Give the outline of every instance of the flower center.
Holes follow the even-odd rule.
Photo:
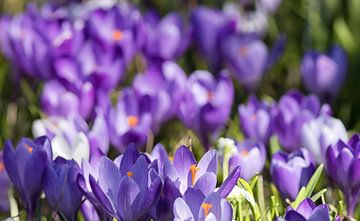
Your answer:
[[[206,203],[204,203],[200,206],[204,209],[205,219],[209,213],[211,208],[212,208],[212,204]]]
[[[247,150],[243,150],[241,154],[243,154],[241,155],[245,157],[249,155],[249,151]]]
[[[211,91],[209,91],[207,92],[208,100],[213,100],[214,96],[214,93]]]
[[[191,177],[192,185],[194,185],[195,181],[196,174],[199,170],[198,166],[197,168],[195,164],[192,164],[190,167]]]
[[[132,177],[133,176],[133,172],[129,171],[128,173],[127,171],[127,176]]]
[[[168,158],[172,163],[174,159],[174,157],[172,156],[168,156]]]
[[[256,121],[257,117],[255,113],[251,115],[250,118],[252,121]]]
[[[3,172],[5,168],[3,163],[1,161],[0,163],[0,172]]]
[[[138,118],[136,116],[132,115],[131,115],[127,117],[127,121],[129,126],[133,128],[133,127],[137,126],[138,122]]]
[[[244,46],[241,46],[239,50],[241,55],[244,56],[246,56],[248,53],[248,48]]]
[[[113,31],[112,36],[113,40],[117,42],[121,41],[123,37],[123,35],[122,31],[121,31],[117,29]]]
[[[31,153],[33,152],[33,148],[28,145],[29,144],[24,144],[24,146],[30,154]]]

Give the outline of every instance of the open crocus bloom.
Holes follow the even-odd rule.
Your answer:
[[[201,191],[192,189],[188,189],[182,198],[179,197],[175,200],[173,210],[176,221],[186,220],[191,221],[198,221],[202,220],[211,221],[219,220],[226,221],[231,221],[232,217],[232,211],[231,206],[225,199],[220,197],[219,193],[215,192],[205,197]]]

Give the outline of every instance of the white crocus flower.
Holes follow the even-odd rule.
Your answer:
[[[340,139],[346,142],[348,138],[346,129],[341,120],[325,115],[322,115],[317,118],[310,121],[304,124],[302,130],[301,136],[301,140],[302,146],[306,148],[310,151],[314,158],[317,163],[324,163],[325,154],[327,149],[329,145],[334,144]]]

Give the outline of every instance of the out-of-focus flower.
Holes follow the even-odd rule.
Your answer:
[[[257,5],[259,5],[260,10],[263,9],[267,11],[268,12],[272,13],[276,11],[276,10],[279,6],[282,1],[283,0],[257,0]]]
[[[354,134],[347,143],[341,140],[340,140],[335,144],[329,146],[326,152],[326,167],[328,174],[337,184],[344,194],[345,196],[348,211],[348,215],[352,216],[354,212],[356,206],[359,201],[360,187],[360,175],[359,171],[360,163],[360,134]]]
[[[232,72],[241,84],[245,86],[248,90],[252,90],[256,88],[264,75],[266,70],[278,59],[282,53],[285,42],[283,37],[280,38],[272,50],[270,52],[264,42],[260,40],[257,36],[253,34],[245,35],[235,34],[231,34],[226,37],[221,43],[221,47],[225,62],[226,62]]]
[[[187,127],[192,128],[199,136],[205,148],[209,148],[211,140],[215,138],[218,132],[224,125],[227,121],[230,113],[234,95],[234,91],[232,82],[224,72],[217,81],[208,71],[195,71],[189,78],[187,84],[187,89],[180,105],[179,112],[180,117]]]
[[[87,137],[83,131],[81,131],[81,126],[87,126],[86,122],[76,121],[76,119],[56,117],[44,119],[34,121],[33,126],[33,131],[34,137],[38,137],[46,135],[50,138],[51,142],[52,159],[54,160],[59,156],[63,158],[68,160],[73,159],[80,164],[83,159],[87,161],[90,159],[90,146],[89,141]]]
[[[193,221],[204,220],[215,220],[232,221],[232,207],[226,199],[220,197],[220,195],[216,192],[212,193],[208,196],[204,196],[199,190],[189,189],[182,198],[177,198],[174,203],[174,207],[173,210],[175,218],[174,220],[189,220]]]
[[[266,103],[258,100],[255,96],[251,96],[247,104],[243,104],[239,105],[238,112],[240,121],[240,125],[241,129],[245,136],[251,139],[261,141],[265,144],[267,144],[271,135],[273,131],[273,125],[272,127],[273,122],[272,115],[273,106]]]
[[[332,99],[337,96],[346,77],[347,65],[347,60],[346,55],[342,48],[338,46],[333,46],[330,51],[326,54],[315,51],[310,51],[306,53],[302,61],[301,70],[303,81],[306,87],[310,92],[315,93],[321,97],[325,99]]]
[[[277,218],[276,221],[314,221],[318,220],[325,221],[330,221],[329,209],[327,205],[326,204],[322,204],[318,206],[316,206],[314,202],[310,199],[306,197],[299,205],[296,209],[289,207],[285,214],[285,218]]]
[[[160,19],[155,13],[151,11],[146,14],[144,18],[147,23],[147,39],[144,48],[146,55],[153,59],[168,60],[173,60],[179,57],[184,51],[187,47],[189,43],[190,39],[190,33],[186,30],[185,25],[180,15],[174,12],[170,13],[160,20]],[[166,44],[163,43],[166,42]]]
[[[134,143],[141,147],[145,143],[148,134],[151,130],[152,119],[149,106],[151,105],[148,101],[146,97],[142,97],[138,99],[134,90],[132,89],[125,89],[120,96],[117,104],[116,108],[111,108],[109,114],[107,115],[108,119],[107,119],[109,127],[110,133],[110,139],[113,145],[117,148],[122,152],[129,144]]]
[[[299,149],[301,146],[301,133],[303,126],[303,124],[317,117],[321,114],[330,115],[331,111],[330,107],[326,104],[321,106],[319,99],[315,95],[305,96],[299,92],[294,90],[291,90],[282,96],[275,109],[274,114],[274,131],[278,137],[281,145],[287,150],[291,151],[292,150]]]
[[[82,193],[79,188],[76,181],[78,175],[81,171],[78,165],[73,160],[67,161],[61,158],[58,158],[48,166],[45,173],[44,182],[44,190],[47,200],[52,208],[54,210],[60,213],[62,217],[66,217],[66,220],[72,221],[76,220],[76,215],[81,203],[82,197]]]
[[[149,162],[146,156],[139,153],[135,146],[129,146],[123,156],[116,163],[104,156],[100,160],[98,171],[98,179],[96,179],[90,173],[89,177],[89,181],[94,198],[87,196],[89,200],[95,200],[96,204],[100,205],[104,212],[108,213],[111,216],[115,217],[119,220],[137,220],[146,217],[150,209],[157,200],[160,195],[161,184],[161,180],[152,167],[149,167]]]
[[[247,181],[249,181],[252,177],[258,173],[261,173],[266,161],[266,151],[265,147],[263,143],[249,140],[245,140],[237,145],[237,152],[232,155],[229,160],[229,171],[232,172],[236,167],[240,166],[242,170],[241,177]]]
[[[18,144],[15,151],[10,141],[6,141],[4,147],[4,165],[9,176],[21,198],[23,205],[27,212],[27,216],[28,220],[32,220],[34,217],[36,208],[43,186],[43,178],[49,162],[49,157],[45,146],[48,145],[48,140],[43,137],[34,140],[34,141],[27,138],[22,138]]]
[[[289,154],[279,151],[272,156],[270,171],[273,183],[275,184],[281,195],[284,199],[288,199],[294,201],[300,189],[308,183],[315,170],[315,167],[313,163],[309,152],[305,149],[300,149],[293,152]]]
[[[194,41],[196,45],[199,49],[202,54],[206,59],[211,71],[216,72],[220,71],[221,67],[222,58],[220,45],[224,37],[235,30],[235,22],[233,21],[227,16],[220,11],[204,7],[198,7],[193,10],[190,19]]]
[[[0,192],[0,211],[5,212],[9,211],[9,207],[8,192],[11,185],[11,183],[8,175],[5,169],[5,167],[3,157],[3,151],[0,151],[0,187],[1,185]]]
[[[324,163],[325,159],[325,154],[327,149],[329,145],[334,144],[340,139],[346,142],[348,138],[347,137],[347,132],[341,120],[326,115],[322,115],[308,122],[303,125],[302,130],[301,140],[302,146],[310,151],[317,163]]]
[[[58,81],[53,80],[45,83],[41,98],[42,109],[46,114],[51,115],[57,115],[68,116],[72,114],[79,114],[85,119],[89,117],[94,107],[95,101],[95,92],[92,84],[88,82],[82,85],[80,89],[72,91],[68,89]]]
[[[145,74],[137,75],[133,82],[132,86],[137,93],[136,95],[139,99],[143,99],[149,103],[148,107],[152,117],[152,127],[154,131],[158,131],[162,123],[176,116],[181,101],[185,92],[187,78],[184,72],[176,63],[169,61],[164,61],[160,67],[151,66]]]

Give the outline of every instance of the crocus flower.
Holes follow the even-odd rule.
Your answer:
[[[259,5],[260,9],[262,9],[266,10],[266,11],[271,13],[275,12],[277,8],[278,8],[282,1],[283,0],[258,0],[257,3]]]
[[[247,104],[239,105],[238,110],[240,125],[242,131],[246,137],[252,139],[261,141],[266,144],[267,144],[272,133],[273,128],[272,127],[272,116],[271,114],[273,107],[265,102],[258,100],[255,96],[251,96]]]
[[[197,190],[192,189],[188,189],[182,198],[177,198],[174,203],[174,208],[173,210],[176,221],[185,220],[193,221],[204,220],[215,220],[232,221],[232,207],[226,199],[220,197],[220,195],[216,192],[212,193],[208,196],[204,196],[202,192]]]
[[[78,175],[81,171],[78,165],[73,160],[67,161],[61,158],[58,158],[47,167],[44,179],[44,191],[48,202],[52,209],[59,213],[63,217],[67,220],[71,221],[76,219],[77,212],[80,206],[82,198],[82,193],[79,188],[76,181]]]
[[[326,152],[326,158],[325,163],[328,174],[336,183],[345,195],[346,202],[349,216],[352,216],[354,212],[355,207],[359,200],[360,188],[360,176],[359,172],[360,158],[360,134],[354,134],[347,143],[341,140],[334,144],[329,146]]]
[[[217,136],[217,134],[227,121],[230,113],[234,95],[233,85],[226,73],[222,73],[217,81],[208,71],[195,71],[189,78],[187,84],[187,89],[179,109],[179,114],[181,119],[187,127],[194,129],[198,134],[205,148],[209,148],[211,140]]]
[[[42,109],[46,114],[51,115],[58,115],[67,116],[73,114],[79,114],[85,119],[89,117],[92,112],[95,102],[95,92],[92,84],[88,82],[82,85],[79,90],[69,90],[57,80],[53,80],[45,83],[41,98]]]
[[[293,152],[289,154],[279,151],[272,156],[270,171],[273,183],[275,184],[281,195],[284,199],[288,199],[294,201],[300,189],[308,183],[315,170],[315,167],[313,163],[309,152],[305,149],[301,149]]]
[[[190,37],[189,33],[186,29],[183,21],[179,14],[175,13],[170,13],[160,20],[160,18],[153,12],[148,12],[144,18],[147,22],[147,39],[144,48],[146,55],[152,58],[163,60],[173,60],[179,57],[184,51],[189,43]],[[167,44],[163,44],[164,41]]]
[[[302,61],[301,70],[303,81],[306,87],[310,92],[315,93],[320,96],[324,99],[333,99],[339,92],[346,77],[347,65],[347,60],[346,55],[342,48],[338,46],[333,46],[327,54],[322,53],[315,51],[310,51],[306,53]]]
[[[321,106],[319,99],[314,95],[304,96],[299,92],[295,90],[291,90],[282,96],[275,109],[274,114],[274,133],[278,136],[280,143],[285,149],[290,151],[297,149],[301,147],[301,133],[303,125],[307,122],[313,119],[322,114],[330,115],[331,111],[329,106],[325,104],[326,105]]]
[[[145,143],[148,134],[151,130],[151,122],[152,124],[151,114],[149,111],[149,102],[144,98],[138,99],[133,89],[125,89],[120,96],[117,104],[116,108],[111,108],[109,114],[107,115],[108,119],[107,119],[109,127],[110,137],[111,143],[121,151],[123,152],[127,145],[134,143],[141,146]]]
[[[319,220],[324,221],[330,221],[329,209],[327,205],[326,204],[322,204],[318,206],[316,206],[314,202],[310,199],[306,197],[299,205],[296,209],[289,207],[286,212],[284,218],[277,218],[276,221],[315,221]]]
[[[190,19],[194,41],[196,45],[199,49],[202,54],[206,59],[211,71],[218,72],[221,67],[222,58],[220,45],[224,37],[229,33],[233,32],[235,28],[235,23],[228,17],[223,13],[214,9],[203,7],[198,7],[192,11]]]
[[[5,212],[9,211],[9,206],[8,193],[11,183],[8,175],[5,169],[3,155],[3,151],[0,151],[0,187],[1,185],[0,192],[0,211]]]
[[[148,108],[152,118],[152,127],[154,131],[158,131],[162,123],[176,116],[179,106],[185,91],[187,78],[184,72],[175,62],[165,61],[159,67],[151,66],[144,74],[135,76],[132,86],[137,93],[137,97],[144,99],[149,103]]]
[[[265,43],[254,34],[244,35],[232,34],[227,36],[221,44],[222,53],[225,61],[229,67],[231,71],[240,83],[245,86],[248,90],[252,90],[256,88],[261,80],[266,70],[279,58],[282,53],[284,43],[284,39],[280,38],[279,40],[270,52],[265,44]]]
[[[242,170],[241,177],[246,180],[249,181],[252,177],[258,173],[261,173],[266,161],[266,151],[265,147],[263,143],[249,140],[246,140],[237,144],[237,151],[230,157],[229,162],[229,172],[233,171],[236,167],[240,166]]]
[[[341,120],[326,115],[322,115],[317,118],[310,121],[304,124],[302,130],[301,139],[302,147],[307,148],[313,156],[317,163],[324,163],[325,159],[325,154],[327,149],[329,145],[335,144],[339,139],[343,140],[344,142],[347,141],[347,133],[346,129]]]
[[[147,216],[150,208],[158,199],[161,186],[161,180],[157,175],[153,168],[149,168],[149,161],[145,155],[140,155],[135,146],[129,146],[123,156],[116,163],[104,156],[100,159],[98,171],[98,180],[96,180],[90,173],[89,180],[92,192],[95,197],[95,199],[105,212],[119,220],[137,220]]]
[[[43,186],[43,178],[49,161],[49,157],[44,146],[48,141],[43,137],[34,140],[34,141],[27,138],[22,138],[18,144],[15,151],[10,141],[6,141],[4,147],[4,165],[7,172],[18,193],[19,193],[23,204],[27,212],[27,220],[34,220],[35,211]]]
[[[59,156],[63,158],[68,160],[73,159],[80,164],[83,159],[88,161],[90,158],[90,146],[88,138],[83,131],[80,130],[81,125],[76,124],[79,123],[83,123],[87,126],[85,122],[75,122],[75,119],[67,118],[69,119],[60,118],[56,117],[52,117],[52,118],[36,120],[33,124],[33,131],[34,137],[40,137],[45,135],[49,137],[51,141],[51,145],[52,157],[54,160]]]

